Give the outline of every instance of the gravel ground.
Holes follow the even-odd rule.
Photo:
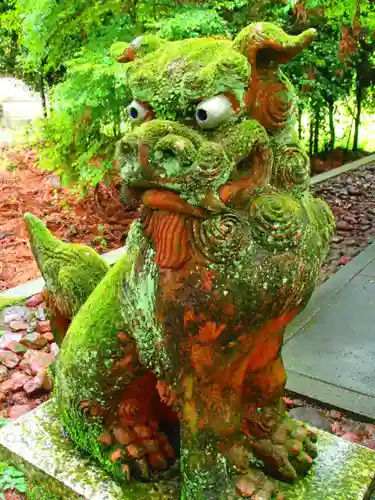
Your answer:
[[[348,263],[362,250],[375,241],[375,163],[371,163],[353,171],[349,172],[315,185],[312,189],[315,195],[321,197],[330,205],[336,220],[336,232],[328,255],[322,270],[321,281],[325,281],[339,269]]]

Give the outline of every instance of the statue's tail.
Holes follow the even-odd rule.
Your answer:
[[[25,213],[24,216],[25,223],[29,238],[31,249],[34,257],[42,274],[43,274],[43,264],[47,254],[51,254],[58,246],[64,244],[54,236],[52,234],[47,228],[45,224],[37,217],[30,213]]]

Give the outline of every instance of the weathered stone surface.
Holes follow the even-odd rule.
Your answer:
[[[67,499],[108,500],[176,500],[180,497],[176,478],[152,484],[133,482],[123,490],[93,462],[79,453],[71,442],[64,437],[54,404],[50,401],[0,430],[0,458],[23,468],[29,478],[35,479],[42,485],[47,486],[49,491]],[[294,485],[277,482],[278,489],[285,494],[285,500],[351,500],[363,498],[373,478],[375,469],[375,452],[343,440],[333,435],[319,431],[319,456],[310,472]],[[14,407],[12,416],[20,409]]]

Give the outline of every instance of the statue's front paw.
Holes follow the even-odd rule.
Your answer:
[[[157,431],[157,425],[155,422],[152,426],[148,425],[137,425],[133,426],[112,428],[108,431],[102,432],[98,438],[98,442],[106,449],[106,455],[109,461],[121,468],[125,480],[128,481],[134,476],[149,480],[152,470],[160,470],[167,469],[174,457],[174,451],[166,435]]]
[[[270,437],[266,438],[250,440],[250,446],[255,455],[264,462],[265,469],[272,475],[277,478],[284,480],[295,480],[299,476],[305,474],[312,464],[313,460],[317,454],[316,447],[317,435],[303,423],[296,421],[287,416],[281,420],[280,424]]]
[[[269,479],[259,470],[253,469],[255,470],[250,470],[245,474],[235,477],[236,489],[236,493],[243,498],[249,498],[253,500],[271,500],[269,499],[281,500],[285,497],[277,492],[276,485],[271,479]]]

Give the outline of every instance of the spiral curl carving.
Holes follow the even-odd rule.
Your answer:
[[[253,117],[259,121],[265,128],[271,132],[276,132],[284,128],[286,122],[292,113],[293,103],[292,99],[285,84],[281,81],[270,82],[266,80],[260,80],[257,85],[256,94],[257,106],[253,113]]]
[[[252,437],[261,438],[270,434],[280,422],[280,409],[276,407],[266,407],[261,409],[261,411],[253,411],[248,415],[245,416],[244,421],[244,432]]]
[[[330,241],[335,224],[335,220],[329,207],[325,201],[319,198],[315,198],[308,194],[302,199],[302,201],[307,210],[311,215],[311,219],[317,229],[316,234],[319,235],[321,244],[319,250],[325,253],[327,249],[328,242]]]
[[[298,202],[289,196],[280,194],[276,193],[267,193],[260,196],[253,201],[250,207],[250,214],[252,231],[255,239],[260,245],[273,250],[286,250],[290,248],[298,246],[303,234],[304,225],[301,207]]]
[[[305,152],[296,146],[285,146],[275,154],[272,178],[272,183],[277,186],[282,188],[289,189],[296,188],[301,190],[305,190],[308,188],[310,179],[310,162],[309,158]]]
[[[203,221],[196,219],[191,221],[192,240],[195,247],[201,253],[209,260],[216,263],[220,263],[224,262],[229,258],[233,259],[233,256],[243,249],[247,248],[251,241],[251,230],[247,221],[237,213],[233,212],[228,212],[210,218]]]
[[[122,418],[126,423],[128,425],[134,425],[140,422],[140,418],[142,415],[142,408],[141,408],[138,400],[135,398],[133,399],[129,399],[120,404],[118,408],[118,416]]]

